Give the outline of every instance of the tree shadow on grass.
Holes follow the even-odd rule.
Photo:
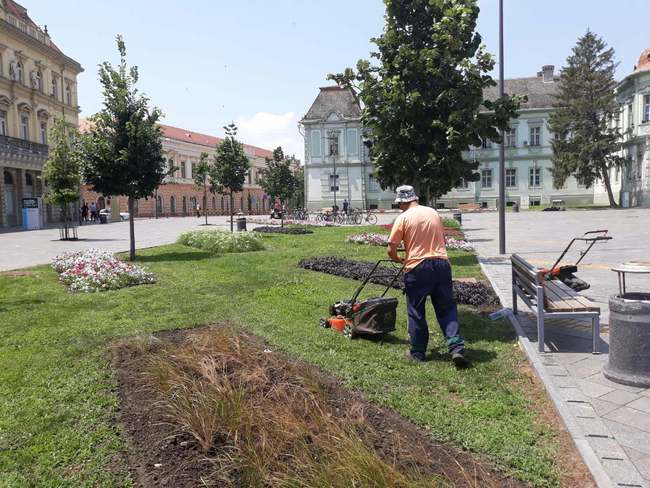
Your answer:
[[[493,361],[497,356],[495,352],[473,347],[469,343],[465,351],[465,356],[472,364],[479,363],[487,363]],[[442,353],[436,350],[431,350],[426,357],[427,361],[436,362],[450,362],[451,360],[449,353]]]
[[[218,257],[218,255],[205,251],[176,251],[174,252],[168,252],[149,255],[137,255],[135,261],[138,262],[148,263],[167,262],[179,262],[198,261]]]

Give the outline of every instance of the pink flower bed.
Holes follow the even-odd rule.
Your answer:
[[[52,267],[59,275],[59,281],[68,286],[70,292],[82,292],[86,293],[111,290],[143,284],[155,283],[156,279],[154,275],[143,268],[123,262],[110,253],[96,249],[90,249],[82,251],[64,253],[52,259]]]
[[[376,246],[386,246],[388,243],[388,235],[372,233],[362,233],[360,234],[349,235],[346,239],[347,242]],[[457,249],[470,252],[473,251],[473,246],[468,241],[452,238],[454,237],[445,237],[445,240],[447,249]]]

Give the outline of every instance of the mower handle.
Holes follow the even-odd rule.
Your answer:
[[[608,230],[606,229],[599,230],[587,231],[580,237],[573,238],[550,269],[550,273],[555,269],[572,246],[575,241],[581,241],[589,244],[587,248],[583,251],[580,251],[580,257],[575,264],[576,267],[596,243],[599,242],[611,240],[612,236],[607,236]],[[600,234],[593,237],[586,237],[591,234]]]

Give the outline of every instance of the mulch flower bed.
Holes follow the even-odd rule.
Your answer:
[[[313,230],[308,229],[301,227],[284,227],[264,226],[253,228],[253,232],[262,233],[288,234],[295,235],[309,234],[313,234]]]
[[[317,486],[339,488],[370,486],[378,488],[421,488],[434,486],[516,488],[530,486],[497,471],[468,452],[434,441],[430,435],[393,411],[369,402],[363,395],[346,389],[335,379],[307,363],[294,360],[272,349],[259,338],[227,326],[213,326],[186,331],[180,330],[122,341],[112,349],[112,363],[118,379],[120,404],[117,419],[125,444],[124,454],[135,486],[146,487],[289,487],[304,488]]]
[[[330,256],[303,259],[297,265],[302,268],[348,278],[359,281],[364,280],[376,263],[351,260]],[[499,299],[491,287],[479,281],[453,280],[454,298],[458,304],[470,305],[475,307],[496,306],[500,305]],[[390,283],[391,279],[387,277],[380,277],[369,280],[373,283],[386,286]],[[403,280],[399,279],[393,284],[394,288],[402,290],[404,286]],[[396,271],[383,265],[381,274],[390,274]]]

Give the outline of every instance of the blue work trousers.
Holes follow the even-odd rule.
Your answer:
[[[405,274],[404,279],[407,300],[408,328],[410,342],[411,354],[423,357],[427,348],[429,337],[429,332],[425,314],[425,309],[427,297],[431,298],[438,322],[445,337],[450,353],[463,352],[464,348],[464,342],[461,336],[456,304],[453,297],[453,291],[451,267],[448,261],[444,259],[426,259],[420,263],[413,269]]]

